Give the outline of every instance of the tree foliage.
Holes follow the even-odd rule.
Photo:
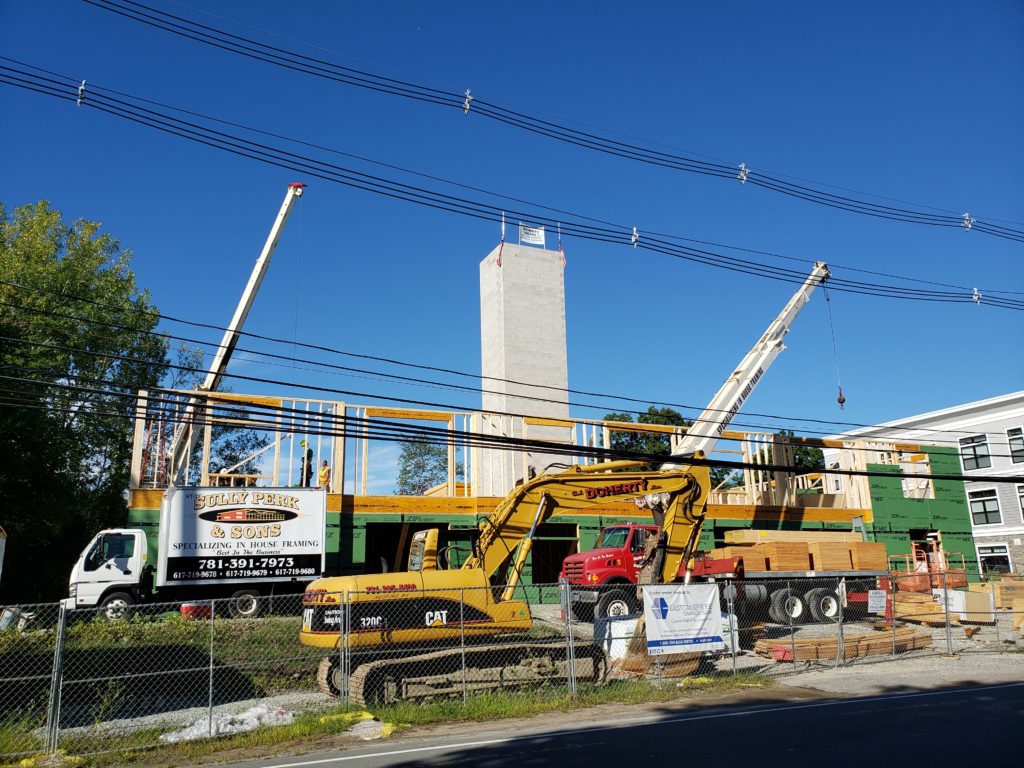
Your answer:
[[[447,481],[448,475],[448,449],[446,445],[420,442],[402,441],[400,447],[397,486],[396,490],[399,495],[422,495],[429,489]],[[463,474],[461,462],[456,464],[456,479],[461,478]]]
[[[16,209],[12,216],[0,205],[0,364],[4,377],[0,394],[0,522],[9,534],[0,597],[21,601],[59,598],[66,594],[68,572],[79,551],[94,531],[124,522],[134,408],[133,390],[157,384],[166,369],[166,339],[152,333],[157,321],[148,293],[139,289],[129,265],[131,256],[110,234],[101,233],[97,223],[79,220],[70,225],[44,201]]]
[[[671,451],[669,434],[663,433],[650,433],[618,430],[612,432],[610,447],[614,450],[663,455],[668,455]],[[657,408],[650,405],[645,413],[638,414],[636,424],[680,426],[691,426],[692,422],[686,419],[677,411],[668,407]],[[738,484],[737,473],[727,468],[713,466],[710,471],[712,487],[733,487]],[[633,423],[632,413],[608,413],[605,417],[606,421]],[[653,469],[655,465],[648,465]]]
[[[794,460],[794,464],[798,469],[798,473],[825,470],[825,465],[824,454],[820,448],[811,446],[801,445],[793,445]],[[783,429],[777,434],[783,438],[790,438],[794,437],[794,431]]]

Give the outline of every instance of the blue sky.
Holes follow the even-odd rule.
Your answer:
[[[595,126],[720,160],[980,216],[1024,222],[1024,6],[1017,2],[864,3],[841,7],[818,3],[544,3],[490,4],[229,2],[187,5],[151,0],[160,9],[343,64],[477,95],[580,126]],[[79,1],[8,2],[0,2],[0,46],[4,55],[137,95],[515,196],[646,229],[772,252],[833,265],[834,274],[857,279],[850,266],[985,289],[1024,291],[1023,246],[976,233],[890,222],[814,206],[737,183],[673,172],[587,152],[480,119],[285,72],[144,27]],[[0,99],[0,199],[8,208],[45,198],[68,217],[96,219],[135,253],[134,270],[163,313],[226,324],[292,174],[158,133],[97,112],[1,86]],[[247,325],[254,332],[472,372],[480,369],[478,262],[498,243],[498,227],[314,180],[289,225]],[[790,296],[792,286],[635,250],[565,239],[570,387],[702,407]],[[830,331],[820,290],[788,336],[788,347],[748,402],[746,411],[870,424],[1022,389],[1024,318],[1020,312],[970,304],[932,304],[832,293],[846,410],[838,410]],[[478,396],[239,363],[233,372],[475,407]],[[267,389],[238,382],[239,392]]]

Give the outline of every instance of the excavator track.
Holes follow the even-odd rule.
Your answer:
[[[365,706],[379,706],[400,701],[414,701],[459,697],[466,693],[530,688],[554,682],[565,682],[568,674],[567,650],[563,644],[528,643],[513,645],[488,644],[447,649],[400,658],[377,658],[358,665],[349,678],[349,697],[352,702]],[[597,683],[603,682],[607,672],[607,660],[602,649],[592,644],[575,648],[577,681]],[[317,678],[321,690],[331,695],[338,696],[337,657],[327,657],[321,663]]]

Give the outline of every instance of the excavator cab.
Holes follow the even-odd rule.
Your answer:
[[[413,537],[410,545],[407,572],[416,572],[437,570],[438,535],[438,529],[432,528],[416,532]]]

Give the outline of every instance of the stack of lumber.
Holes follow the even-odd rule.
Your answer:
[[[769,571],[805,571],[810,570],[809,544],[802,542],[772,542],[763,545]]]
[[[931,593],[897,592],[895,596],[895,617],[901,620],[928,626],[944,626],[946,621],[946,612],[942,605],[935,602]],[[956,614],[950,614],[950,623],[959,623]]]
[[[849,544],[840,542],[810,542],[809,547],[811,562],[811,569],[817,571],[849,571],[852,567],[852,562]]]
[[[761,572],[767,570],[766,558],[762,548],[757,546],[728,546],[711,550],[708,554],[711,559],[716,560],[742,558],[745,571],[754,572]]]
[[[714,560],[742,558],[745,572],[787,572],[867,570],[888,571],[887,555],[884,543],[863,542],[858,533],[839,531],[780,531],[737,529],[724,532],[727,546],[711,550],[707,555]]]
[[[909,627],[901,627],[892,632],[876,632],[865,634],[845,634],[843,646],[843,659],[850,659],[872,655],[887,655],[892,654],[895,640],[895,652],[900,653],[932,646],[931,634]],[[753,649],[758,655],[778,661],[796,661],[835,660],[839,654],[838,637],[779,638],[758,640]]]
[[[998,581],[979,584],[969,584],[969,590],[979,592],[986,592],[993,595],[995,607],[999,609],[1010,609],[1017,600],[1024,600],[1024,581],[1005,577]]]
[[[869,542],[860,541],[850,543],[850,552],[853,570],[888,570],[888,562],[885,544],[880,542]]]

